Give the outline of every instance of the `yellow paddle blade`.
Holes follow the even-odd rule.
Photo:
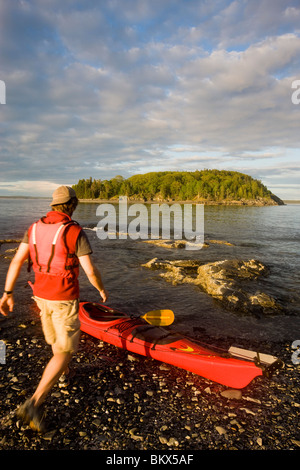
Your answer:
[[[174,320],[174,314],[172,310],[166,309],[158,309],[160,310],[156,310],[150,311],[143,315],[141,317],[149,323],[156,326],[166,326],[172,324]]]

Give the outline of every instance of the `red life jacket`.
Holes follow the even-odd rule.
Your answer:
[[[34,295],[51,300],[70,300],[79,297],[79,287],[78,283],[79,267],[79,261],[76,255],[76,243],[79,235],[82,228],[67,215],[56,211],[52,211],[30,227],[28,232],[30,257],[35,275],[35,282],[33,286]]]

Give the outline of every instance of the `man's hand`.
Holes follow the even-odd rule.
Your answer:
[[[4,293],[0,301],[0,313],[5,316],[9,315],[8,314],[8,312],[12,312],[13,311],[14,303],[14,299],[12,294],[10,295]]]
[[[108,298],[108,291],[107,293],[106,289],[101,290],[99,291],[103,302],[106,302]]]

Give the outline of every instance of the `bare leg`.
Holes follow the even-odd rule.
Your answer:
[[[45,369],[41,379],[35,392],[32,397],[32,398],[36,407],[42,404],[51,390],[62,374],[68,367],[68,365],[72,356],[71,352],[56,352],[53,349],[53,356],[48,363]]]

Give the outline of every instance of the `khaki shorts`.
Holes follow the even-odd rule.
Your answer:
[[[56,301],[48,300],[37,297],[33,297],[39,307],[42,325],[42,327],[46,342],[54,347],[55,352],[68,352],[73,353],[77,351],[80,337],[80,322],[78,316],[79,304],[79,300]]]

